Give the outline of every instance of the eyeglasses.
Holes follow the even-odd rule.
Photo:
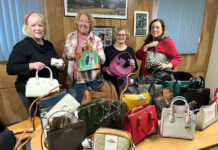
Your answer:
[[[125,34],[117,34],[117,36],[121,37],[122,36],[123,37],[127,35]]]
[[[89,21],[85,20],[79,20],[80,23],[84,23],[89,24]]]

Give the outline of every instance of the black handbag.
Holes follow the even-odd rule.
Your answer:
[[[205,84],[204,79],[202,76],[199,76],[192,78],[190,81],[189,87],[185,88],[184,87],[181,91],[181,96],[185,97],[186,98],[188,103],[195,101],[193,102],[195,102],[197,106],[195,108],[199,109],[202,105],[208,105],[210,100],[210,90],[209,88],[205,88]]]

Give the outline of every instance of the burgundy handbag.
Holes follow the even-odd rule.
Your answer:
[[[129,65],[128,67],[124,67],[125,62],[126,62],[123,58],[119,58],[119,56],[125,53],[127,53],[129,56],[131,60],[132,58],[130,54],[131,53],[125,52],[121,52],[123,53],[118,54],[111,62],[109,65],[109,69],[108,69],[111,74],[117,77],[125,77],[130,73],[133,71],[133,66]]]
[[[134,143],[135,144],[139,143],[141,141],[146,137],[151,134],[157,131],[158,129],[158,121],[155,107],[154,105],[146,104],[147,105],[139,106],[133,109],[125,114],[124,125],[124,130],[128,132],[132,135]]]

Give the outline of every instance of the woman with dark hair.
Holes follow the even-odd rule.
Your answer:
[[[179,63],[181,61],[181,57],[178,52],[176,48],[172,39],[166,37],[167,33],[167,30],[164,21],[160,19],[156,19],[152,21],[149,26],[149,32],[146,39],[145,38],[145,42],[139,50],[137,50],[136,55],[136,57],[142,61],[140,69],[140,75],[150,75],[153,70],[154,69],[148,69],[144,66],[146,66],[146,59],[147,51],[151,51],[153,52],[155,48],[156,50],[156,52],[165,54],[169,59],[170,60],[168,64],[161,63],[159,67],[162,69],[175,69],[175,68]]]
[[[12,150],[16,143],[16,139],[13,132],[9,130],[7,130],[5,125],[3,124],[1,120],[0,121],[0,149],[3,150]]]

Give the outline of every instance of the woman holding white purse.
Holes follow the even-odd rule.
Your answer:
[[[14,46],[8,61],[7,66],[7,73],[10,75],[18,75],[17,80],[15,84],[18,94],[22,100],[22,101],[28,112],[31,102],[36,98],[27,98],[25,95],[25,90],[26,84],[29,78],[35,76],[37,69],[40,77],[49,77],[50,73],[48,69],[44,69],[47,65],[52,71],[54,79],[58,79],[58,72],[64,70],[65,65],[64,60],[62,66],[57,67],[55,66],[51,66],[51,59],[54,58],[58,59],[59,57],[51,42],[44,39],[46,31],[46,24],[43,16],[35,12],[30,12],[25,18],[22,30],[24,35],[26,35],[26,37]]]

